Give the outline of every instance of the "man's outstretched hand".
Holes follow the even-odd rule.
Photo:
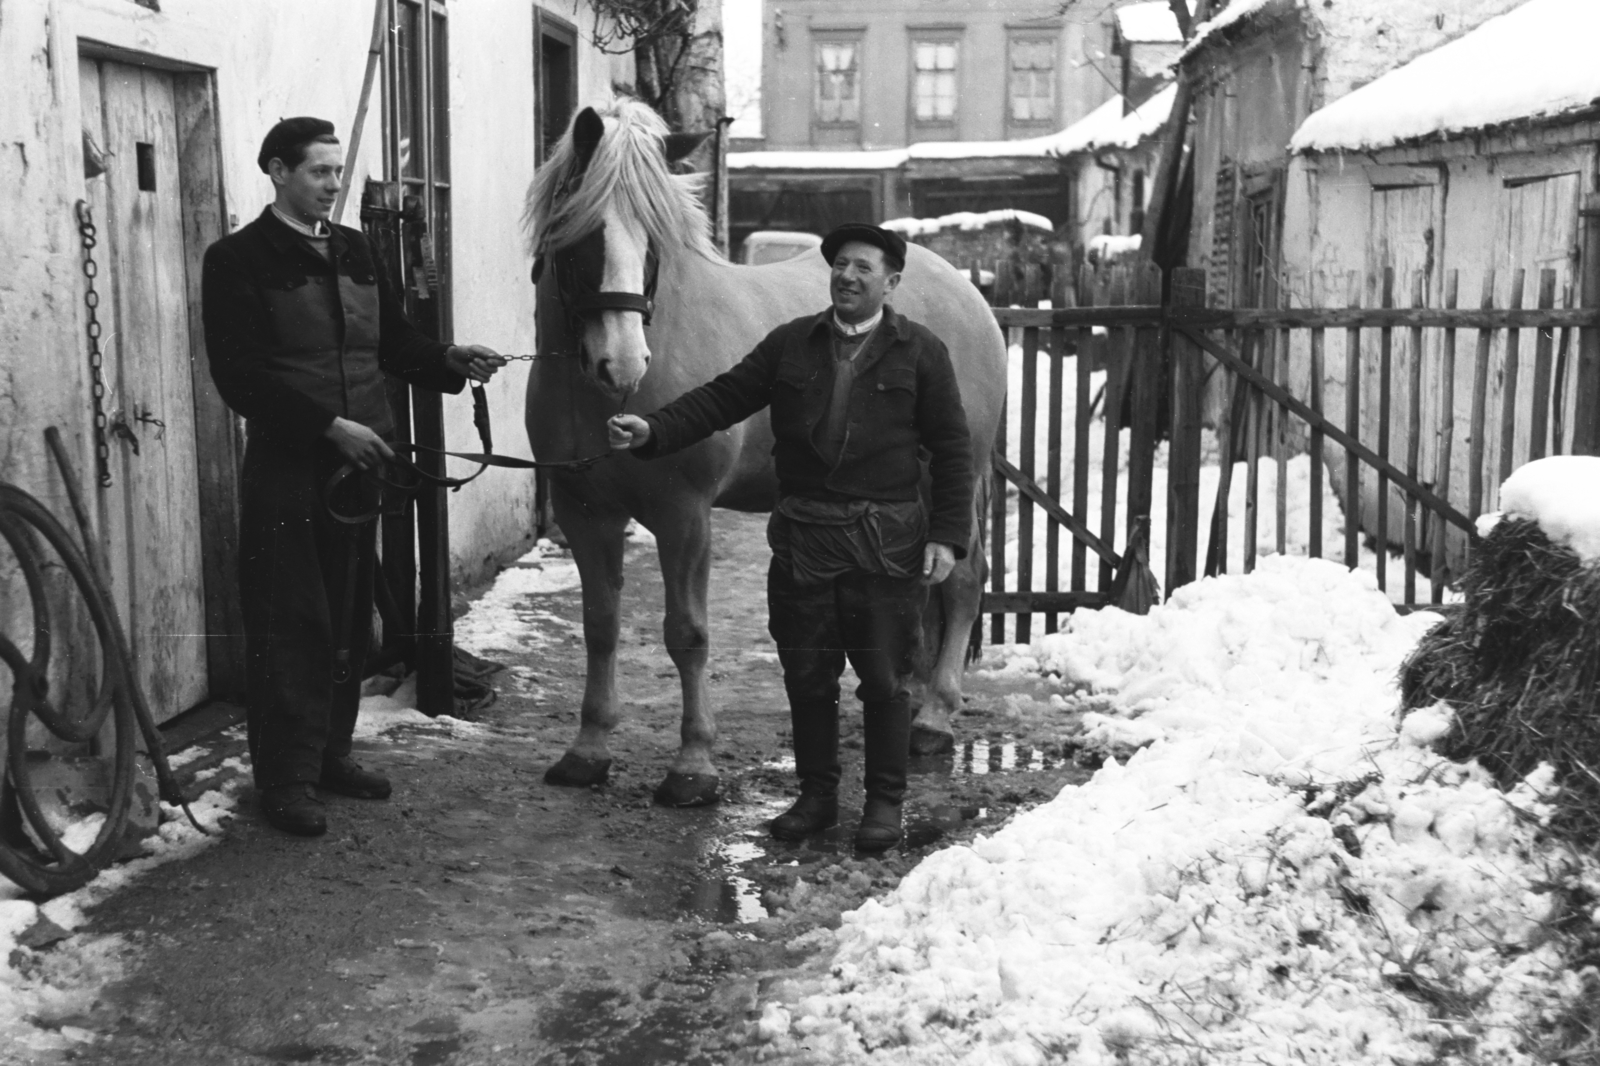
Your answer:
[[[324,434],[344,458],[352,465],[361,470],[369,470],[379,467],[386,460],[394,458],[394,453],[376,432],[361,423],[336,416]]]
[[[648,441],[651,435],[650,425],[646,420],[636,415],[618,414],[607,421],[609,446],[615,450],[624,450],[640,447]]]
[[[930,541],[925,546],[923,577],[928,584],[935,585],[943,582],[953,570],[956,561],[954,550],[951,546],[943,543]]]
[[[486,383],[498,369],[506,364],[505,358],[489,348],[481,345],[459,345],[450,347],[445,354],[445,359],[449,368],[459,375],[479,383]]]

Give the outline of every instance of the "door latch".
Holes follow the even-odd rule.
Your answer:
[[[141,454],[140,447],[140,440],[127,419],[125,411],[118,409],[111,417],[108,427],[112,436],[126,441],[136,456]]]

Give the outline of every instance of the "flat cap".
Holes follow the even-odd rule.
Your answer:
[[[274,158],[286,159],[296,146],[311,142],[320,137],[334,135],[336,129],[331,121],[314,117],[300,116],[281,120],[270,129],[263,142],[258,157],[258,165],[263,173],[267,173],[270,160]]]
[[[904,270],[906,251],[906,241],[898,234],[875,225],[859,222],[848,222],[837,227],[824,237],[821,247],[821,252],[825,260],[831,264],[841,248],[846,244],[853,241],[863,242],[880,248],[891,266],[898,270]]]

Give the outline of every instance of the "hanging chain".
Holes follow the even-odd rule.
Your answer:
[[[83,261],[81,268],[87,282],[84,300],[87,312],[86,332],[88,341],[97,475],[101,487],[111,486],[108,418],[105,411],[106,388],[100,339],[102,330],[97,314],[100,298],[95,286],[98,268],[93,251],[97,244],[97,231],[89,204],[83,200],[77,200],[75,209],[81,241]]]

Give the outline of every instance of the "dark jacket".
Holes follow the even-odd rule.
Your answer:
[[[885,306],[884,317],[866,349],[856,356],[856,376],[849,395],[846,438],[837,464],[827,462],[820,449],[823,419],[831,397],[834,372],[831,336],[832,309],[779,326],[736,366],[647,416],[652,436],[635,454],[647,458],[676,451],[743,420],[770,404],[775,464],[781,494],[821,499],[912,500],[918,497],[922,471],[920,454],[926,454],[933,487],[928,539],[951,545],[961,557],[970,538],[973,474],[970,440],[955,374],[945,345],[926,328]]]
[[[326,261],[268,208],[252,223],[214,243],[205,254],[202,281],[202,310],[211,375],[225,403],[249,421],[251,433],[292,446],[305,446],[320,437],[336,417],[350,418],[386,435],[394,428],[382,376],[392,374],[419,386],[442,392],[459,393],[466,381],[448,368],[443,357],[449,346],[425,337],[407,321],[398,300],[376,271],[366,239],[359,230],[334,225],[330,239],[333,262]]]

